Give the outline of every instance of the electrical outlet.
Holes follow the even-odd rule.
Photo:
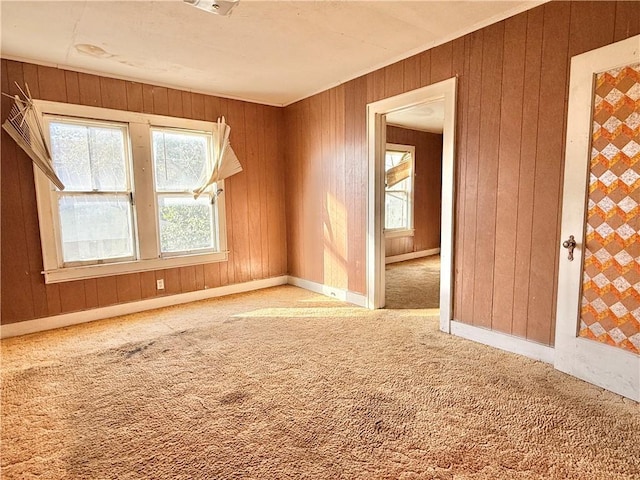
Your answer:
[[[157,282],[157,290],[164,290],[165,286],[164,285],[164,279],[158,279]]]

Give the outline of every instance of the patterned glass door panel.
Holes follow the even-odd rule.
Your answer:
[[[581,317],[579,336],[588,338],[640,354],[640,107],[640,63],[597,74],[594,99],[593,124],[584,271]]]

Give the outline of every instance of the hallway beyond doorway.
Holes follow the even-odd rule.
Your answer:
[[[440,255],[433,255],[412,260],[386,265],[386,308],[391,309],[398,309],[439,308],[440,276]]]

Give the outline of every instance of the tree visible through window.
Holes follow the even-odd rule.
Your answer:
[[[207,157],[210,153],[210,135],[202,133],[183,132],[166,129],[152,129],[155,184],[157,195],[161,252],[165,254],[180,253],[190,253],[198,251],[214,249],[215,245],[212,199],[210,192],[194,200],[193,190],[204,173]]]
[[[45,282],[51,283],[223,261],[228,259],[226,236],[224,179],[216,175],[214,184],[208,181],[221,160],[214,158],[216,150],[214,142],[220,126],[216,123],[51,102],[37,101],[51,152],[53,169],[66,188],[60,190],[38,169],[34,171],[44,268]],[[238,165],[228,164],[235,174],[242,169]],[[198,191],[198,198],[194,200],[194,190]]]
[[[413,216],[414,147],[410,146],[388,144],[385,156],[385,230],[412,230]]]

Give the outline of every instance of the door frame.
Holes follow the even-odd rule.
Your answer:
[[[583,279],[585,230],[592,130],[593,101],[595,72],[601,72],[640,61],[640,35],[573,57],[571,61],[563,197],[561,241],[574,234],[576,244],[575,262],[567,260],[567,251],[561,248],[559,264],[554,368],[640,402],[640,356],[618,348],[577,336],[579,321]]]
[[[366,272],[367,286],[367,306],[372,309],[383,308],[385,303],[385,289],[384,274],[385,262],[383,221],[384,171],[384,155],[386,147],[386,114],[421,104],[444,100],[444,115],[442,169],[441,245],[440,298],[440,330],[450,334],[450,324],[452,319],[453,287],[453,233],[454,221],[453,210],[454,202],[455,158],[456,96],[457,76],[444,81],[371,103],[367,105],[368,187]]]

